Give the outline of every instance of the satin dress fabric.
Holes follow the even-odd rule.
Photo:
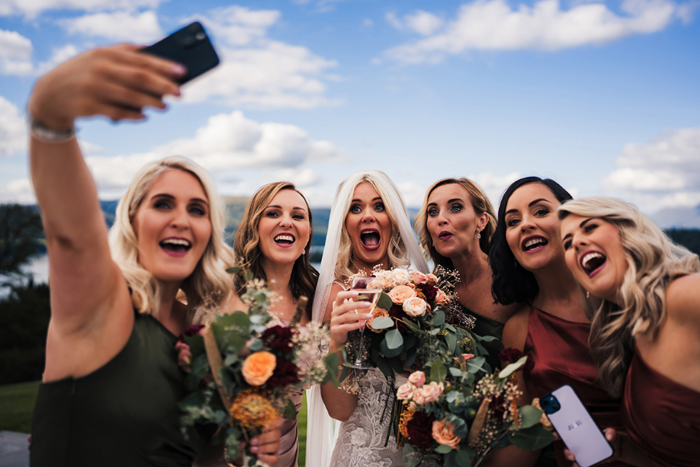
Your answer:
[[[559,318],[532,306],[528,318],[528,331],[524,351],[534,360],[534,368],[523,375],[530,398],[539,398],[566,384],[573,388],[601,430],[610,427],[622,430],[621,409],[621,400],[611,397],[598,382],[596,366],[591,356],[588,341],[590,330],[590,324],[573,322]],[[560,441],[555,441],[554,448],[558,467],[570,467],[572,463],[565,459],[563,452],[565,445]],[[605,466],[625,466],[625,463],[611,462]]]
[[[629,435],[651,458],[655,466],[697,467],[700,463],[698,448],[700,441],[700,393],[670,379],[648,366],[635,349],[627,377],[623,399],[622,418]]]

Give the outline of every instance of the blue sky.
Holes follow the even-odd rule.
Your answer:
[[[211,170],[224,195],[249,195],[263,183],[282,179],[296,182],[314,206],[329,206],[337,184],[355,169],[383,169],[397,183],[410,206],[419,206],[428,187],[440,177],[467,176],[482,184],[496,205],[504,188],[517,177],[533,174],[554,178],[577,196],[605,194],[632,201],[664,225],[700,226],[700,29],[697,22],[699,0],[539,1],[282,0],[249,2],[132,0],[0,0],[0,201],[33,202],[27,171],[25,104],[36,77],[63,60],[92,47],[121,42],[149,44],[193,20],[202,21],[223,61],[221,67],[186,86],[166,113],[151,111],[147,122],[114,124],[101,119],[79,122],[79,138],[104,199],[118,199],[136,169],[150,159],[178,153],[192,158]]]

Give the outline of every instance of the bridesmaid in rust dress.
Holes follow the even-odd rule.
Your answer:
[[[635,465],[673,466],[686,467],[699,465],[697,447],[700,437],[700,273],[700,263],[697,256],[673,243],[655,224],[629,204],[611,198],[591,198],[568,203],[558,210],[561,221],[561,236],[568,266],[589,297],[586,301],[586,310],[592,318],[591,335],[591,349],[597,363],[600,380],[612,393],[623,397],[622,419],[630,438],[618,436],[614,443],[618,457]]]
[[[597,380],[596,368],[588,346],[590,323],[584,312],[580,289],[566,265],[558,232],[559,224],[556,209],[572,197],[556,182],[528,176],[513,183],[506,191],[500,203],[497,226],[489,256],[494,276],[492,291],[497,302],[502,304],[521,303],[521,308],[506,324],[503,335],[504,347],[516,348],[528,354],[534,362],[534,370],[519,373],[519,387],[524,392],[520,403],[527,404],[566,383],[573,387],[589,410],[599,426],[620,428],[620,398],[610,396]],[[497,452],[492,456],[491,465],[516,466],[548,465],[571,466],[564,455],[564,443],[554,442],[554,460],[551,450],[541,453],[521,450],[513,446]]]

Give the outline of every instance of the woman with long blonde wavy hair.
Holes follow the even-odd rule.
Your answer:
[[[109,237],[93,179],[75,137],[75,119],[98,115],[115,120],[143,120],[142,107],[166,108],[161,96],[180,94],[177,78],[186,72],[181,66],[140,52],[140,47],[120,45],[88,51],[62,64],[37,81],[27,107],[31,119],[30,170],[46,233],[51,291],[51,317],[47,337],[45,369],[36,404],[32,429],[31,466],[44,467],[191,465],[211,439],[212,431],[206,427],[182,431],[178,404],[188,393],[175,349],[177,338],[192,323],[203,322],[230,299],[231,283],[224,270],[232,254],[223,241],[223,208],[212,183],[203,168],[183,158],[173,157],[147,164],[138,174],[118,207],[115,226]],[[276,422],[253,443],[262,461],[276,462],[280,436]],[[186,301],[176,298],[181,291]]]
[[[700,262],[695,254],[675,244],[650,220],[630,204],[611,198],[597,197],[568,202],[558,209],[561,222],[560,234],[568,266],[586,294],[585,309],[591,320],[590,348],[599,368],[600,380],[610,393],[623,397],[622,416],[629,437],[616,438],[617,453],[623,460],[640,465],[663,465],[686,466],[697,465],[696,445],[700,437],[700,297]],[[623,447],[636,444],[634,449]],[[649,457],[639,455],[640,451]]]

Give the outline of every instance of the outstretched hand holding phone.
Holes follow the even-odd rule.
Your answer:
[[[614,452],[612,456],[599,464],[602,466],[611,462],[624,462],[632,466],[643,467],[652,467],[652,463],[648,456],[623,432],[619,433],[613,428],[608,428],[604,430],[605,439],[612,445]],[[567,459],[573,463],[571,467],[580,467],[576,460],[576,456],[566,448],[564,452]]]

